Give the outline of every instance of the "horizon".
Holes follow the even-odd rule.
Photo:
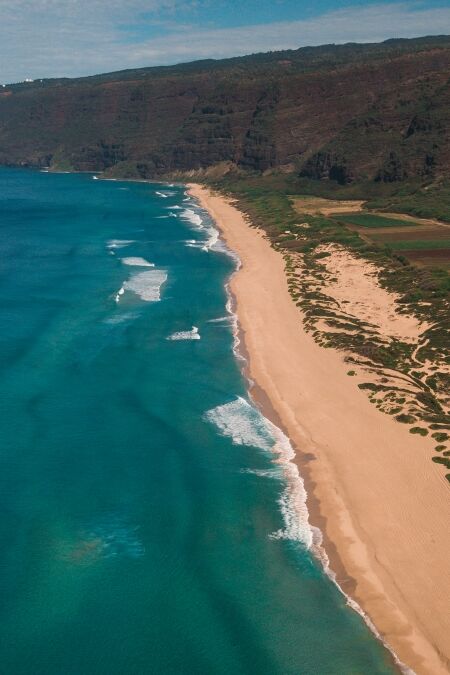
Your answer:
[[[328,45],[380,43],[390,39],[433,37],[450,34],[450,10],[442,0],[393,2],[366,0],[355,2],[347,0],[305,0],[299,4],[294,0],[279,0],[274,4],[268,0],[250,0],[236,12],[237,0],[223,0],[213,3],[203,0],[195,2],[180,0],[133,0],[124,8],[118,0],[73,0],[62,3],[55,0],[0,0],[0,82],[10,84],[31,80],[85,77],[130,69],[171,66],[205,60],[218,60],[255,54]]]

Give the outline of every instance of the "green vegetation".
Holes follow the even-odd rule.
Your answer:
[[[333,199],[350,200],[364,200],[366,209],[400,214],[404,213],[421,218],[434,219],[450,223],[450,181],[449,177],[434,181],[421,180],[415,176],[407,180],[390,183],[376,182],[364,179],[341,185],[332,180],[326,181],[321,181],[305,178],[298,179],[298,193],[303,194]]]
[[[409,227],[418,225],[418,223],[411,221],[389,218],[372,214],[338,214],[340,215],[335,217],[343,221],[345,223],[357,225],[368,228],[395,227]]]
[[[411,415],[404,414],[400,414],[395,417],[395,419],[399,422],[406,424],[414,423],[416,421],[414,417]]]
[[[450,459],[445,457],[433,457],[432,460],[433,461],[440,464],[444,465],[447,469],[450,469]],[[449,475],[445,476],[450,480],[450,479]]]
[[[413,181],[402,185],[397,185],[391,195],[374,197],[367,202],[366,207],[370,209],[384,210],[390,212],[407,213],[416,217],[441,220],[446,222],[450,222],[450,181],[446,180],[442,180],[434,182],[427,182],[424,184],[418,184]]]
[[[289,291],[302,312],[305,329],[310,332],[319,345],[344,351],[346,363],[361,367],[371,380],[358,384],[377,408],[395,418],[398,422],[412,426],[410,433],[426,437],[431,426],[439,435],[433,439],[440,444],[449,438],[442,430],[449,421],[442,404],[449,389],[449,377],[438,368],[440,363],[450,362],[448,352],[448,296],[450,288],[450,278],[448,272],[436,267],[419,268],[381,243],[369,243],[356,231],[347,226],[340,215],[335,218],[296,212],[295,205],[301,196],[297,191],[300,181],[291,176],[274,174],[263,176],[227,176],[211,184],[236,200],[239,208],[247,214],[252,224],[266,231],[273,245],[285,257]],[[377,327],[346,312],[346,305],[335,300],[327,294],[327,283],[334,281],[327,269],[327,261],[330,254],[329,245],[342,246],[377,266],[380,285],[398,296],[398,309],[400,313],[412,314],[425,323],[420,342],[416,345],[379,333]],[[356,376],[357,370],[347,370],[349,376]],[[372,214],[357,214],[369,218]],[[430,362],[437,365],[429,367]]]
[[[429,432],[428,431],[428,430],[422,427],[413,427],[409,430],[411,434],[418,434],[422,436],[427,436]]]
[[[448,440],[449,440],[449,436],[447,433],[441,432],[435,432],[437,433],[433,433],[432,436],[438,443],[442,443]]]
[[[398,241],[392,242],[389,246],[396,250],[421,250],[446,249],[450,249],[450,237],[449,239],[433,240],[428,240]]]

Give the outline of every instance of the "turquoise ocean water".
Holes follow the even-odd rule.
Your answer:
[[[291,462],[289,442],[249,404],[239,362],[233,352],[233,318],[227,311],[226,281],[237,262],[222,249],[208,216],[186,196],[184,187],[99,181],[88,175],[57,175],[0,168],[0,654],[1,675],[269,674],[273,675],[386,674],[395,672],[388,653],[346,601],[309,550],[312,534],[305,517],[303,486]]]

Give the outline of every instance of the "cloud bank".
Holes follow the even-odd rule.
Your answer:
[[[227,28],[208,28],[198,24],[176,24],[177,9],[183,9],[183,15],[197,4],[195,0],[191,3],[181,0],[64,0],[0,0],[0,82],[20,81],[26,78],[77,76],[128,68],[170,64],[202,58],[219,58],[266,51],[329,43],[360,42],[375,42],[390,38],[450,33],[450,8],[430,8],[422,3],[403,2],[349,7],[304,20]],[[172,21],[166,20],[171,11]]]

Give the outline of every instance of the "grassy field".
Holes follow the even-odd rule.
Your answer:
[[[409,214],[421,218],[436,219],[450,223],[450,182],[447,178],[424,185],[417,179],[406,182],[382,183],[376,183],[372,181],[352,183],[345,185],[339,185],[332,181],[321,181],[306,179],[290,179],[290,188],[301,194],[312,195],[333,200],[364,200],[366,208],[375,211],[383,211],[389,213]]]
[[[450,270],[450,227],[446,223],[427,219],[416,221],[406,216],[394,217],[362,212],[360,213],[331,213],[330,217],[355,232],[368,243],[376,245],[387,249],[395,254],[400,254],[408,259],[412,264],[428,267],[439,267]]]
[[[448,239],[425,240],[419,239],[415,241],[407,240],[403,240],[392,242],[391,247],[395,250],[422,250],[439,249],[450,250],[450,238]]]
[[[379,228],[402,227],[414,227],[420,224],[413,221],[409,221],[385,217],[369,213],[367,214],[363,213],[357,214],[351,213],[353,214],[340,214],[339,218],[346,223],[368,228]]]

